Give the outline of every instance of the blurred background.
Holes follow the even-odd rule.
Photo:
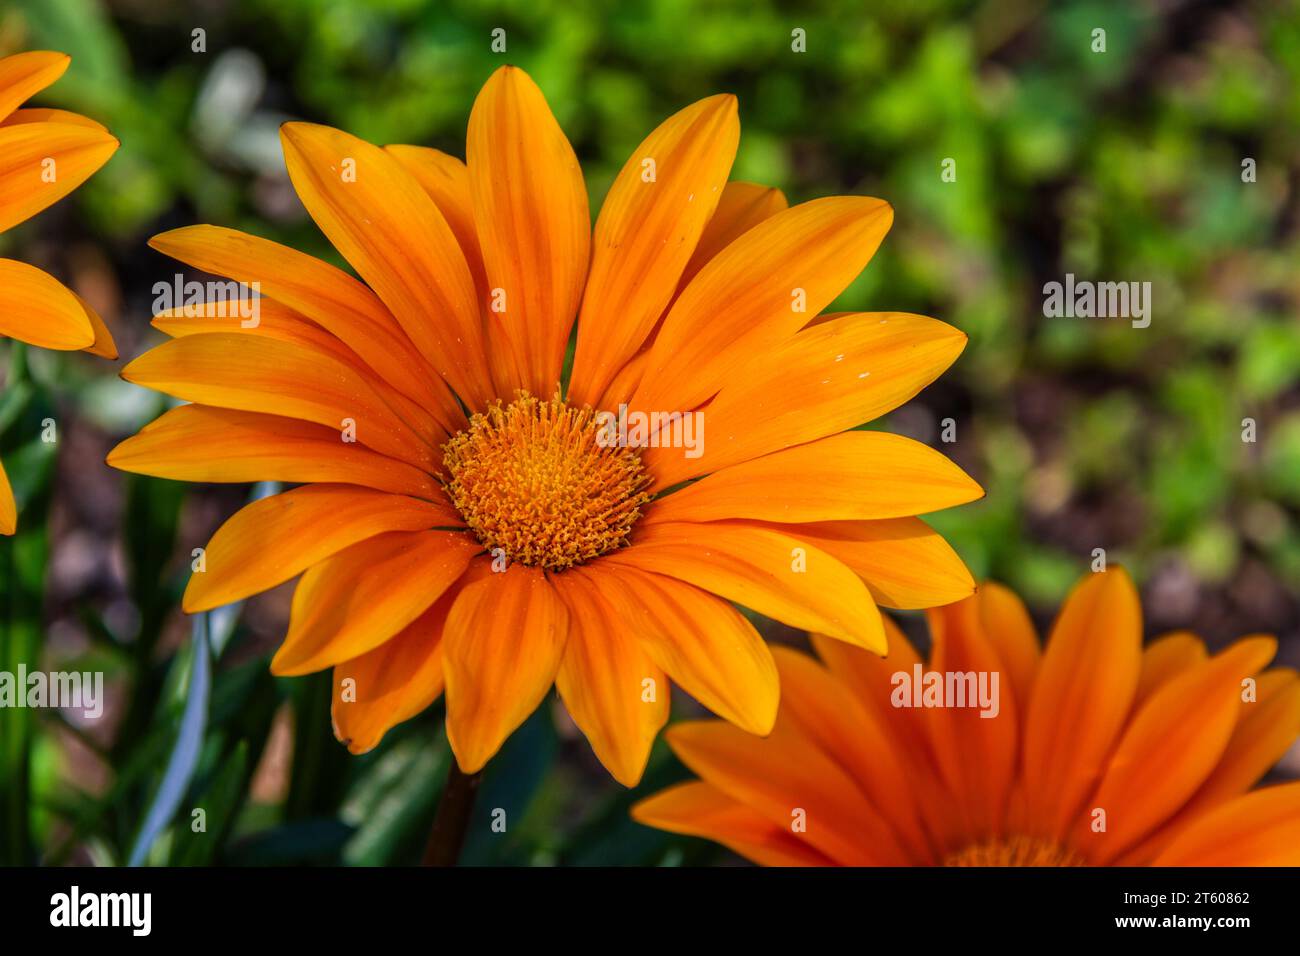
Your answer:
[[[460,156],[472,98],[494,67],[513,61],[536,78],[581,158],[594,211],[631,149],[662,119],[693,100],[723,90],[739,95],[743,137],[732,177],[779,186],[793,202],[842,192],[883,197],[897,210],[893,230],[869,268],[833,308],[923,312],[962,328],[971,342],[953,370],[884,424],[937,445],[945,418],[955,420],[956,442],[940,446],[986,486],[986,500],[933,518],[975,572],[1017,588],[1043,624],[1100,547],[1140,582],[1149,633],[1194,628],[1216,646],[1247,631],[1278,634],[1281,664],[1300,664],[1300,11],[1293,2],[770,2],[487,0],[0,0],[0,53],[56,48],[74,56],[69,73],[34,102],[77,110],[107,123],[124,145],[107,166],[71,198],[0,238],[0,255],[27,259],[68,280],[111,324],[123,362],[31,350],[24,384],[0,404],[0,450],[20,498],[20,536],[7,544],[8,657],[107,673],[109,713],[91,725],[60,711],[0,711],[0,863],[407,863],[418,860],[448,762],[439,706],[394,731],[374,753],[353,759],[330,734],[328,675],[276,681],[266,666],[285,629],[291,585],[230,610],[197,635],[177,607],[192,552],[256,490],[132,478],[102,465],[108,448],[162,411],[161,397],[118,380],[116,370],[159,338],[149,327],[154,282],[170,282],[179,267],[144,245],[154,232],[202,221],[248,230],[338,262],[288,187],[276,127],[290,117],[332,124],[378,143],[424,143]],[[473,827],[466,863],[731,863],[726,851],[631,824],[627,805],[684,774],[661,741],[635,795],[610,781],[556,703],[544,704],[490,767],[477,810],[506,809],[506,835]],[[1153,322],[1142,330],[1121,319],[1043,318],[1043,285],[1070,272],[1083,279],[1152,282]],[[44,417],[56,418],[58,443],[37,439]],[[490,52],[491,30],[507,30],[508,53]],[[190,828],[191,807],[206,808],[206,833]],[[793,29],[806,31],[807,53],[791,52]],[[1300,777],[1296,752],[1277,773]],[[1255,442],[1243,441],[1243,419],[1255,421]],[[767,624],[774,640],[799,640]]]

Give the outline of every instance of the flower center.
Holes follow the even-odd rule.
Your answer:
[[[1052,842],[1021,836],[1014,836],[1003,840],[994,840],[986,843],[971,845],[960,851],[949,855],[944,862],[944,866],[969,867],[1048,867],[1085,866],[1084,861],[1070,850]]]
[[[443,445],[445,472],[443,484],[461,516],[484,546],[522,564],[560,571],[626,545],[630,532],[650,496],[644,489],[650,482],[636,449],[602,446],[597,439],[598,427],[593,409],[570,407],[558,398],[545,402],[521,392],[516,400],[505,406],[499,400],[482,413],[473,414],[468,425]]]

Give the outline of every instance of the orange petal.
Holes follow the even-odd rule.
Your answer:
[[[775,826],[783,827],[841,865],[902,865],[907,858],[875,810],[850,777],[781,716],[772,734],[765,738],[754,736],[721,721],[692,721],[673,725],[666,736],[677,757],[699,776],[735,800],[754,809]]]
[[[504,311],[489,312],[489,340],[493,349],[508,354],[516,376],[513,381],[496,383],[505,393],[520,386],[545,400],[558,388],[564,355],[587,273],[591,233],[590,212],[582,173],[574,152],[536,84],[523,70],[507,65],[494,72],[477,97],[470,116],[467,138],[467,157],[475,222],[491,288],[504,293]]]
[[[996,649],[1002,662],[1016,702],[1018,713],[1023,714],[1028,705],[1041,654],[1037,632],[1028,612],[1020,598],[1008,588],[994,582],[984,582],[977,592],[980,619],[985,637]]]
[[[914,666],[924,660],[890,616],[882,616],[888,640],[888,652],[884,655],[875,654],[818,634],[811,635],[811,642],[818,655],[838,681],[851,689],[857,699],[882,718],[900,712],[889,701],[892,675],[900,671],[911,672]],[[908,750],[929,749],[928,740],[912,742],[922,745],[918,748],[909,746]]]
[[[78,301],[84,310],[94,332],[94,342],[83,351],[96,356],[113,360],[118,359],[118,351],[110,330],[95,310],[82,298],[82,297],[77,296]]]
[[[95,344],[95,331],[86,308],[80,298],[46,273],[26,263],[0,258],[0,334],[38,347],[62,350],[84,349]]]
[[[441,460],[440,448],[449,436],[448,426],[435,412],[444,413],[446,409],[432,410],[392,385],[339,339],[325,329],[284,305],[266,297],[253,299],[219,300],[165,310],[153,316],[153,326],[172,338],[217,333],[264,337],[307,347],[316,352],[324,352],[336,359],[361,378],[433,451],[435,464]]]
[[[1183,833],[1152,862],[1153,866],[1300,866],[1300,782],[1258,790],[1224,804],[1207,813]]]
[[[1145,700],[1157,689],[1178,675],[1205,661],[1208,655],[1204,642],[1194,634],[1187,632],[1174,632],[1157,638],[1144,648],[1137,696],[1138,700]]]
[[[288,634],[272,661],[272,672],[282,677],[311,673],[356,658],[385,642],[411,623],[464,573],[472,557],[482,549],[465,534],[441,531],[386,532],[354,544],[311,567],[301,578],[294,594]]]
[[[648,351],[643,350],[625,364],[614,377],[603,395],[597,402],[593,403],[595,407],[605,409],[614,409],[620,404],[626,403],[638,386],[648,361]]]
[[[448,154],[432,148],[403,145],[389,145],[384,147],[416,180],[437,206],[457,240],[474,280],[477,302],[481,311],[486,307],[488,287],[486,273],[475,225],[468,169],[462,161]]]
[[[492,296],[475,222],[468,168],[459,159],[437,150],[414,146],[389,145],[385,147],[421,185],[443,214],[457,239],[473,278],[484,331],[484,341],[489,342],[492,334],[491,323],[499,316],[489,311]],[[494,382],[510,383],[516,380],[513,356],[498,348],[489,348],[487,358]],[[514,399],[514,386],[504,387],[498,385],[498,393],[504,400]]]
[[[430,474],[352,443],[341,442],[339,430],[278,416],[186,404],[169,411],[114,448],[107,457],[108,465],[130,472],[190,482],[335,482],[361,485],[384,491],[438,501],[442,493]]]
[[[97,121],[77,113],[59,109],[43,108],[26,108],[16,110],[0,122],[0,126],[14,126],[26,123],[62,123],[82,126],[106,132],[107,128]]]
[[[883,616],[890,652],[882,657],[821,635],[812,635],[813,646],[836,680],[850,690],[856,699],[897,742],[899,755],[907,766],[913,793],[929,830],[938,835],[938,844],[943,845],[943,835],[961,829],[950,808],[954,801],[941,783],[930,727],[936,712],[922,708],[899,708],[892,705],[894,675],[900,672],[911,674],[922,661],[916,650],[889,616]]]
[[[1287,752],[1300,734],[1300,676],[1290,669],[1273,669],[1259,675],[1256,701],[1241,703],[1241,715],[1223,755],[1209,776],[1193,796],[1166,824],[1119,859],[1116,865],[1145,865],[1164,848],[1211,809],[1241,795],[1262,778]]]
[[[782,211],[749,230],[711,260],[676,300],[652,346],[647,372],[631,405],[646,410],[690,410],[699,406],[732,380],[751,356],[767,353],[792,336],[842,292],[865,267],[892,223],[892,208],[881,200],[862,197],[833,197],[813,201]]]
[[[865,522],[820,522],[794,526],[766,525],[774,530],[789,534],[822,550],[841,561],[861,577],[878,604],[899,609],[915,609],[941,606],[966,597],[975,592],[975,582],[966,566],[947,542],[920,519],[909,517]]]
[[[1137,593],[1125,570],[1117,568],[1086,576],[1069,595],[1052,630],[1029,703],[1023,753],[1023,774],[1029,818],[1042,836],[1059,836],[1072,826],[1097,783],[1129,713],[1137,686],[1141,657],[1141,612]]]
[[[744,518],[778,522],[810,522],[849,519],[882,519],[924,514],[981,498],[983,490],[947,457],[917,441],[883,432],[855,431],[842,433],[728,467],[658,500],[647,511],[644,521],[708,521],[731,518]]]
[[[721,844],[747,859],[764,866],[832,866],[833,861],[787,830],[770,823],[765,817],[728,796],[716,787],[700,781],[694,781],[669,788],[639,802],[632,807],[631,816],[639,823],[671,832],[708,839]]]
[[[0,120],[8,117],[24,102],[36,93],[52,84],[62,76],[71,62],[71,57],[64,53],[45,51],[30,51],[0,58]]]
[[[669,717],[669,688],[666,676],[642,647],[627,619],[614,613],[596,586],[579,574],[557,574],[551,582],[569,609],[570,630],[562,661],[554,681],[572,719],[587,737],[599,760],[622,785],[634,788],[641,780],[654,739]]]
[[[1258,677],[1256,701],[1241,703],[1241,714],[1221,760],[1188,805],[1188,810],[1203,809],[1242,792],[1259,781],[1289,750],[1300,735],[1300,677],[1291,669],[1278,669],[1263,673]]]
[[[698,272],[724,249],[755,226],[788,208],[788,201],[780,189],[739,181],[726,183],[716,209],[705,228],[679,282],[679,289],[684,288]]]
[[[886,646],[880,615],[865,586],[856,575],[836,559],[798,539],[763,527],[724,522],[702,525],[668,522],[638,527],[630,547],[604,555],[602,562],[661,574],[683,580],[794,627],[817,631],[884,654]]]
[[[829,670],[807,655],[785,647],[775,647],[772,652],[780,672],[782,714],[852,778],[907,851],[910,862],[930,862],[930,853],[909,782],[909,769],[896,748],[887,725],[878,721],[874,713],[858,701],[848,686],[835,679]]]
[[[705,264],[730,243],[760,222],[788,207],[785,196],[777,189],[740,182],[730,182],[724,188],[716,210],[701,235],[695,251],[683,272],[674,299]],[[613,409],[631,399],[640,383],[649,360],[650,348],[662,325],[666,313],[661,315],[642,350],[624,364],[595,405],[600,408]]]
[[[384,532],[425,530],[438,526],[454,526],[462,523],[450,506],[348,485],[319,484],[303,486],[247,504],[220,527],[205,548],[205,571],[191,575],[182,603],[186,613],[196,613],[234,602],[276,586],[347,547]]]
[[[356,355],[340,339],[294,310],[270,298],[243,296],[225,301],[218,299],[161,310],[154,314],[151,325],[171,338],[214,333],[263,335],[283,341],[308,343],[330,352],[338,357]],[[256,308],[256,317],[249,315]]]
[[[487,367],[479,309],[474,284],[460,246],[441,212],[414,178],[389,153],[354,136],[325,126],[295,122],[281,127],[281,138],[290,179],[302,202],[326,236],[384,302],[427,361],[466,402],[478,406],[493,396]]]
[[[121,144],[114,136],[100,129],[62,123],[26,123],[13,126],[0,127],[0,233],[22,222],[66,196],[84,182],[108,160]]]
[[[653,661],[689,694],[714,713],[749,732],[764,735],[770,732],[776,718],[779,699],[779,681],[772,654],[752,624],[728,603],[696,587],[664,576],[623,567],[610,570],[598,562],[575,572],[594,581],[604,600],[616,610],[621,620],[627,621]]]
[[[17,508],[11,487],[2,463],[0,463],[0,535],[13,535],[16,530]]]
[[[1255,638],[1235,643],[1209,661],[1172,678],[1142,702],[1116,748],[1091,804],[1107,811],[1107,831],[1094,834],[1086,822],[1078,827],[1076,841],[1094,862],[1106,863],[1168,819],[1205,781],[1225,751],[1238,718],[1242,680],[1260,671],[1274,655],[1277,642],[1270,638]]]
[[[735,96],[724,94],[702,99],[668,118],[635,149],[608,192],[595,227],[590,274],[583,299],[571,386],[571,399],[594,405],[619,370],[642,346],[678,287],[679,279],[719,201],[736,152],[740,130]],[[652,163],[653,175],[647,177],[647,163]]]
[[[444,631],[444,670],[446,679],[448,740],[463,772],[474,773],[481,769],[510,735],[541,703],[555,679],[563,657],[570,624],[565,606],[541,570],[517,565],[465,587],[453,606]]]
[[[966,835],[972,843],[990,835],[1001,835],[1017,759],[1018,725],[1014,695],[1001,692],[1006,668],[994,645],[987,639],[981,620],[979,598],[973,597],[927,613],[932,641],[929,669],[945,678],[955,674],[962,683],[953,687],[966,697],[936,710],[928,724],[940,772],[952,793],[962,795],[955,815],[962,819]],[[901,683],[897,690],[907,690]]]
[[[967,341],[964,334],[941,322],[920,316],[896,313],[847,315],[803,331],[750,356],[749,363],[732,373],[715,400],[704,409],[703,455],[688,459],[679,448],[647,448],[642,457],[658,489],[775,451],[841,432],[873,419],[912,398],[955,360]],[[657,373],[650,367],[642,382],[652,381]],[[689,405],[666,405],[666,410],[694,407]]]
[[[366,753],[377,745],[390,728],[422,712],[442,693],[443,683],[441,638],[446,617],[458,591],[453,587],[403,630],[371,651],[335,666],[331,715],[335,736],[354,754]]]
[[[226,332],[174,338],[132,361],[121,372],[124,380],[205,405],[255,412],[274,407],[276,414],[334,428],[342,443],[358,443],[421,468],[434,463],[434,452],[374,391],[359,372],[316,345]]]
[[[347,345],[384,379],[434,412],[450,432],[463,426],[465,419],[453,396],[421,356],[388,310],[369,289],[344,272],[324,262],[277,243],[221,227],[202,225],[186,227],[157,235],[149,241],[150,247],[197,269],[257,286],[263,295],[282,304],[321,326]]]

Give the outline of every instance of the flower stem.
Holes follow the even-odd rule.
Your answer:
[[[452,756],[448,777],[442,793],[422,862],[423,866],[452,866],[456,864],[465,841],[477,791],[482,775],[482,771],[472,774],[464,774]]]

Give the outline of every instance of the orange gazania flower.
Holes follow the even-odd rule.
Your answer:
[[[943,540],[914,515],[970,501],[982,492],[959,468],[925,445],[881,432],[846,431],[907,401],[956,359],[966,337],[932,318],[896,313],[815,316],[863,270],[891,223],[892,209],[879,199],[837,196],[789,208],[778,191],[727,180],[739,137],[736,98],[723,94],[686,107],[647,136],[615,180],[593,231],[581,167],[539,89],[523,71],[505,66],[489,79],[470,113],[466,164],[429,148],[371,145],[334,128],[291,122],[281,132],[289,175],[308,212],[366,285],[322,262],[259,238],[206,225],[156,236],[153,247],[202,270],[261,286],[258,326],[215,306],[163,313],[154,323],[174,339],[129,364],[125,378],[187,400],[118,447],[108,461],[125,470],[191,481],[277,480],[305,485],[243,508],[214,535],[183,599],[186,611],[202,612],[299,576],[287,637],[271,665],[282,676],[335,668],[335,734],[358,754],[446,691],[447,733],[462,770],[476,772],[555,685],[601,761],[625,785],[639,781],[653,739],[668,717],[667,676],[728,721],[761,734],[772,727],[778,700],[777,668],[754,626],[731,603],[883,653],[886,633],[876,602],[903,608],[949,603],[974,591],[968,571]],[[576,320],[571,374],[564,369]]]
[[[1300,782],[1251,790],[1300,734],[1300,678],[1292,669],[1266,669],[1277,647],[1272,637],[1246,637],[1214,655],[1192,633],[1176,632],[1141,647],[1141,613],[1135,588],[1121,569],[1088,576],[1068,597],[1042,653],[1030,618],[1014,593],[990,583],[969,599],[929,613],[932,652],[925,663],[898,629],[889,624],[890,652],[886,659],[819,637],[812,638],[821,661],[787,648],[776,653],[782,688],[781,715],[767,740],[709,721],[679,724],[667,732],[673,749],[703,780],[679,785],[639,803],[632,815],[645,824],[717,840],[756,862],[772,865],[1300,865]],[[957,688],[993,690],[972,706],[953,708]],[[926,706],[919,689],[927,684],[944,707]]]
[[[21,223],[70,193],[106,162],[120,144],[104,127],[85,116],[57,109],[19,108],[27,99],[59,79],[71,61],[66,54],[50,52],[27,52],[0,59],[0,234]],[[83,350],[112,359],[117,355],[110,333],[98,315],[78,296],[40,269],[18,261],[0,258],[0,334],[39,347],[62,350]],[[0,534],[11,535],[16,529],[16,506],[6,474],[0,464]]]

